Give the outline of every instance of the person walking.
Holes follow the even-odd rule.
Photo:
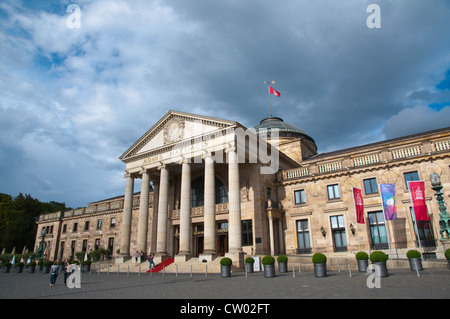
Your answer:
[[[67,285],[67,279],[69,275],[70,275],[68,271],[68,267],[70,263],[69,264],[69,259],[66,259],[64,262],[64,285]]]
[[[156,266],[153,260],[154,258],[154,253],[150,253],[149,257],[148,255],[149,265],[149,270],[150,270],[155,267],[156,267]],[[153,264],[153,268],[152,266]]]
[[[58,264],[57,266],[57,262],[56,259],[50,269],[50,286],[54,286],[58,275],[60,271],[60,268]]]
[[[138,259],[139,253],[140,252],[136,251],[135,256],[135,266],[138,265]]]

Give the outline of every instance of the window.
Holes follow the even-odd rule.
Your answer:
[[[328,194],[328,199],[330,200],[335,199],[339,199],[340,197],[339,189],[339,185],[337,184],[332,184],[334,185],[329,185],[327,186]]]
[[[97,222],[97,230],[100,230],[102,226],[102,219],[98,219]]]
[[[83,239],[82,246],[82,252],[86,252],[87,250],[87,239],[85,239],[84,241]]]
[[[204,206],[204,176],[201,176],[192,181],[191,186],[191,207],[199,207]],[[216,204],[228,202],[228,197],[226,188],[224,184],[216,176],[215,181],[215,202]]]
[[[409,189],[408,181],[418,181],[419,179],[418,173],[417,171],[413,171],[413,172],[404,173],[404,177],[407,189]]]
[[[378,211],[376,212],[369,212],[368,214],[370,227],[370,231],[372,240],[372,249],[376,250],[383,249],[387,249],[389,248],[384,216],[382,211]]]
[[[116,217],[111,217],[110,224],[110,228],[114,228],[116,223]]]
[[[67,224],[64,224],[62,228],[62,233],[66,233],[67,229]]]
[[[346,233],[345,228],[344,218],[342,214],[337,216],[331,216],[330,218],[332,231],[333,235],[334,247],[335,251],[338,252],[347,251]]]
[[[73,226],[73,232],[76,232],[77,231],[78,223],[74,223]]]
[[[85,225],[84,230],[87,231],[89,230],[89,221],[85,221]]]
[[[372,178],[370,179],[366,179],[362,182],[364,182],[365,194],[367,195],[371,194],[375,194],[378,193],[376,178]]]
[[[252,224],[252,220],[243,220],[242,223],[242,245],[245,246],[253,245],[253,235]]]
[[[297,223],[297,236],[298,246],[297,253],[301,254],[303,253],[304,254],[311,253],[311,248],[309,230],[309,225],[308,220],[298,220]]]
[[[294,191],[294,197],[295,203],[296,205],[303,204],[306,202],[305,199],[305,191],[303,190],[298,190]]]
[[[419,246],[418,241],[420,236],[420,243],[422,247],[436,247],[436,244],[430,221],[416,221],[415,218],[414,211],[413,207],[410,207],[410,211],[411,217],[413,221],[415,224],[414,230],[416,238],[416,246],[417,248]]]
[[[272,189],[269,187],[267,187],[266,192],[267,200],[271,200],[272,198]]]

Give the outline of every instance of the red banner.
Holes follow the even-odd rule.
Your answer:
[[[361,189],[355,188],[353,186],[353,196],[355,207],[357,222],[358,223],[365,224],[364,217],[364,209],[363,200],[362,196]]]
[[[408,181],[409,189],[412,203],[415,215],[416,221],[429,221],[426,204],[425,197],[425,185],[424,181]]]

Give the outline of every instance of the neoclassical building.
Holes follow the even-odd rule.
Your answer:
[[[47,258],[54,259],[68,257],[79,251],[89,251],[99,247],[110,248],[117,263],[126,260],[137,251],[155,252],[157,261],[170,256],[180,263],[193,258],[212,260],[218,256],[230,256],[236,266],[243,266],[244,255],[302,255],[317,252],[349,254],[362,250],[382,249],[394,256],[403,257],[408,249],[420,246],[427,258],[441,258],[443,253],[439,231],[439,208],[428,175],[434,171],[441,176],[445,198],[449,203],[450,187],[450,128],[446,128],[326,153],[318,153],[314,139],[299,128],[276,117],[265,118],[259,125],[249,129],[237,122],[175,111],[170,111],[119,157],[125,164],[125,195],[91,203],[85,208],[40,216],[36,244],[38,249],[42,227],[48,231],[45,240]],[[407,184],[408,180],[425,180],[426,200],[430,221],[414,223]],[[395,183],[398,218],[393,221],[385,221],[378,185],[384,183]],[[352,196],[352,187],[360,188],[363,195],[365,224],[357,224]],[[136,179],[141,179],[141,190],[134,189]]]

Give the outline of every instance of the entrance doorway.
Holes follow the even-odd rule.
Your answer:
[[[217,237],[217,251],[218,255],[222,256],[226,255],[225,254],[228,250],[228,245],[227,247],[228,241],[228,237],[226,233],[224,234],[218,234]]]

